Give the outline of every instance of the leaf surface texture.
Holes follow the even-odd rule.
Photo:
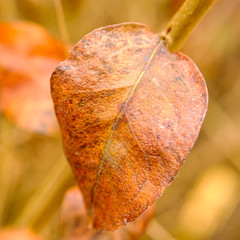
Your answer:
[[[187,57],[180,53],[170,53],[158,34],[153,33],[146,25],[134,23],[126,23],[97,29],[87,35],[73,47],[67,60],[61,63],[52,75],[51,82],[52,95],[58,120],[62,131],[64,148],[77,180],[83,194],[88,213],[92,217],[94,227],[103,230],[113,230],[135,219],[155,201],[172,181],[178,172],[196,139],[206,112],[208,99],[205,82],[201,74],[193,62]]]

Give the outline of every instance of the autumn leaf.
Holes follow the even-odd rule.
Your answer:
[[[85,208],[83,198],[81,192],[76,186],[69,189],[65,194],[61,210],[61,235],[60,239],[65,240],[105,240],[112,240],[116,239],[121,240],[134,240],[138,239],[144,232],[149,222],[153,216],[154,211],[154,207],[151,207],[141,215],[138,219],[124,227],[114,232],[100,232],[91,228],[87,216],[87,212]]]
[[[91,236],[92,234],[90,230],[90,225],[87,217],[87,213],[84,204],[83,198],[81,193],[77,187],[71,187],[66,193],[64,197],[63,202],[61,209],[61,228],[60,226],[62,238],[60,238],[64,240],[77,239],[85,235],[86,235],[89,231]]]
[[[194,63],[187,57],[180,53],[172,53],[167,50],[166,45],[158,34],[153,33],[146,25],[134,23],[126,23],[97,29],[87,35],[73,47],[67,60],[61,63],[54,72],[51,78],[51,88],[55,109],[62,134],[65,151],[82,192],[89,216],[93,218],[93,226],[98,229],[105,230],[114,230],[127,223],[134,220],[150,206],[163,192],[166,187],[172,182],[197,138],[207,108],[208,96],[204,79]]]
[[[49,79],[53,70],[65,56],[65,47],[59,41],[54,38],[41,27],[35,24],[26,22],[18,22],[8,23],[0,22],[0,49],[1,53],[0,58],[0,69],[1,95],[1,108],[5,115],[17,125],[26,130],[44,134],[52,134],[58,129],[56,124],[50,92]]]
[[[43,238],[37,235],[30,230],[26,228],[17,228],[9,227],[0,230],[0,239],[3,240],[44,240]]]

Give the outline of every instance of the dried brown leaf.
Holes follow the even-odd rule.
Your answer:
[[[154,33],[145,25],[133,23],[126,23],[97,29],[87,35],[74,46],[67,61],[61,63],[52,75],[51,82],[52,95],[63,138],[63,142],[66,154],[83,194],[88,213],[92,217],[94,227],[103,230],[113,230],[134,220],[156,200],[175,177],[196,140],[207,109],[208,95],[204,79],[194,63],[187,57],[180,53],[172,53],[168,51],[160,36]]]
[[[138,219],[124,227],[121,228],[113,233],[114,232],[100,232],[91,228],[88,219],[87,212],[85,208],[83,198],[81,193],[78,187],[71,187],[66,193],[64,198],[62,207],[61,212],[61,227],[60,225],[61,233],[61,239],[64,240],[105,240],[103,239],[110,240],[118,239],[121,240],[135,240],[139,238],[144,232],[146,228],[148,223],[153,216],[154,211],[154,207],[151,207],[141,215]]]
[[[7,23],[1,22],[0,25],[0,71],[1,93],[1,108],[5,115],[11,119],[15,123],[19,126],[29,131],[37,132],[43,134],[50,134],[58,130],[55,118],[49,88],[49,77],[54,69],[65,56],[65,47],[57,40],[51,36],[41,27],[35,24],[24,22],[19,22]]]
[[[60,227],[62,234],[62,239],[67,240],[72,240],[77,239],[81,237],[87,233],[90,232],[90,226],[87,215],[87,212],[85,208],[83,198],[81,193],[78,188],[79,187],[72,187],[65,194],[61,210],[61,227]]]

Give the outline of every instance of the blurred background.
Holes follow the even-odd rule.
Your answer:
[[[23,226],[29,218],[35,229],[48,239],[56,239],[59,226],[59,218],[62,193],[70,186],[74,185],[74,180],[63,156],[60,135],[55,121],[49,93],[49,78],[54,67],[66,57],[67,50],[89,32],[96,28],[112,24],[130,21],[145,23],[151,27],[154,32],[161,32],[175,12],[184,1],[178,0],[62,0],[65,21],[62,17],[57,1],[51,0],[0,0],[0,20],[5,22],[26,21],[37,23],[41,27],[32,24],[30,33],[20,29],[18,37],[23,39],[22,45],[12,44],[12,51],[6,52],[5,46],[10,40],[9,25],[2,24],[0,28],[0,53],[1,106],[0,185],[0,227],[11,225]],[[227,239],[236,240],[240,238],[240,128],[240,0],[218,0],[188,39],[181,51],[194,61],[204,76],[209,90],[209,108],[199,138],[178,175],[171,185],[156,203],[156,212],[140,240],[207,239],[218,240]],[[45,41],[49,43],[47,53],[23,53],[23,47],[28,45],[34,50],[33,41],[38,41],[38,48]],[[19,57],[24,58],[19,71],[17,65]],[[35,67],[35,72],[31,73],[31,62]],[[46,63],[50,69],[45,72],[41,68],[46,69]],[[28,34],[27,40],[20,33]],[[37,96],[40,89],[45,93]],[[23,30],[24,26],[18,24],[14,27],[20,26]],[[38,214],[38,206],[42,207]],[[67,33],[64,27],[65,22]]]

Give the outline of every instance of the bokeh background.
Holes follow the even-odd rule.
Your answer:
[[[236,240],[240,239],[240,148],[240,9],[240,0],[218,0],[194,31],[188,39],[181,51],[193,59],[205,78],[209,91],[209,108],[199,137],[194,147],[177,177],[156,204],[156,214],[149,224],[145,234],[140,238],[144,240],[158,240],[189,239]],[[20,126],[3,112],[1,116],[0,175],[0,227],[14,224],[23,226],[27,217],[33,221],[37,231],[48,239],[56,239],[59,231],[59,210],[62,192],[75,183],[70,173],[66,181],[55,173],[70,171],[62,155],[62,147],[59,133],[47,134],[35,133]],[[69,46],[77,42],[86,34],[96,28],[106,25],[130,21],[139,22],[147,24],[156,32],[161,32],[171,17],[184,0],[62,0],[67,30],[67,34],[60,28],[55,4],[53,0],[0,0],[0,21],[7,21],[25,20],[37,23],[58,39],[67,41]],[[53,201],[51,208],[38,213],[38,209],[33,203],[43,205],[49,201]],[[41,222],[35,222],[34,216],[42,213]],[[47,85],[50,79],[46,78]]]

